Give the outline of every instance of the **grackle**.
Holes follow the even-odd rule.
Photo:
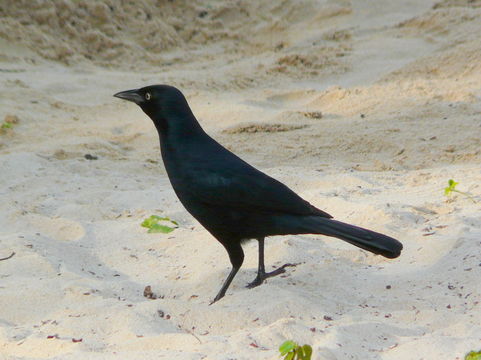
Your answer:
[[[266,272],[264,262],[264,240],[265,236],[296,234],[319,234],[339,238],[367,251],[389,258],[397,258],[400,254],[403,246],[400,242],[388,236],[352,225],[333,220],[331,215],[315,207],[300,197],[285,185],[256,169],[229,151],[204,132],[192,112],[183,94],[174,87],[166,85],[154,85],[138,89],[119,92],[113,96],[136,103],[152,120],[159,134],[162,158],[170,181],[176,194],[183,205],[226,249],[232,265],[232,269],[213,302],[217,301],[224,296],[230,284],[243,263],[244,257],[242,242],[249,239],[257,239],[259,247],[259,257],[257,277],[247,287],[254,287],[261,284],[266,278],[280,274],[288,264],[271,272]]]

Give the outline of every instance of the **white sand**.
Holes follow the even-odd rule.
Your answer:
[[[8,114],[18,116],[19,123],[0,133],[0,258],[15,252],[14,257],[0,262],[0,359],[278,359],[278,347],[286,338],[313,345],[315,359],[463,359],[467,351],[481,348],[481,40],[481,2],[464,0],[424,1],[339,1],[287,0],[279,3],[174,1],[163,4],[147,0],[121,6],[116,1],[4,1],[0,5],[0,121]],[[135,106],[111,97],[117,91],[156,83],[180,86],[205,129],[241,157],[290,186],[304,198],[342,220],[395,236],[405,244],[403,255],[395,261],[377,257],[335,239],[318,236],[287,236],[268,239],[266,261],[269,268],[288,262],[300,265],[250,291],[243,286],[256,276],[257,244],[247,243],[245,264],[222,301],[209,306],[231,267],[224,249],[185,211],[173,193],[160,160],[157,135],[150,120]],[[180,222],[180,228],[167,235],[146,233],[140,222],[152,214],[164,214]],[[477,203],[459,194],[448,199],[442,192],[450,177],[460,182],[458,188],[471,194]],[[163,298],[152,300],[142,296],[146,285]],[[84,154],[97,156],[99,160],[85,160]]]

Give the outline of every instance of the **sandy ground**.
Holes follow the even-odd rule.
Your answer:
[[[429,1],[357,1],[207,2],[103,1],[3,1],[0,5],[0,120],[14,114],[19,121],[0,131],[0,257],[15,256],[0,262],[0,359],[278,359],[278,347],[286,338],[313,345],[315,359],[463,359],[466,352],[481,348],[481,40],[481,2],[461,0]],[[298,262],[285,276],[269,279],[264,285],[251,290],[243,287],[256,276],[257,244],[246,244],[246,262],[223,300],[208,306],[230,269],[226,251],[183,208],[172,191],[159,156],[158,139],[150,120],[135,106],[111,97],[114,92],[156,83],[174,84],[183,90],[203,127],[230,150],[291,187],[307,200],[341,220],[389,234],[405,243],[402,257],[392,261],[366,253],[339,240],[318,236],[287,236],[268,239],[266,260],[269,267]],[[139,224],[151,214],[167,215],[181,224],[171,234],[149,234]],[[450,178],[459,182],[458,189],[470,193],[476,202],[460,194],[447,198],[442,192]],[[158,297],[154,301],[143,296],[147,284]]]

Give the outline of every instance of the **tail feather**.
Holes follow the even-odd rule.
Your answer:
[[[370,252],[381,255],[388,258],[395,258],[400,255],[403,245],[397,240],[386,235],[345,223],[331,219],[320,217],[308,216],[303,223],[303,228],[306,233],[321,234],[338,238]]]

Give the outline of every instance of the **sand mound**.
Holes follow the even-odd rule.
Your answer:
[[[84,59],[88,59],[98,63],[111,63],[132,62],[135,58],[151,60],[161,51],[167,48],[178,45],[193,38],[193,32],[191,27],[180,26],[179,20],[182,15],[194,19],[199,15],[199,11],[193,2],[176,2],[174,7],[172,2],[163,2],[160,6],[156,6],[154,1],[131,1],[127,2],[105,1],[97,2],[85,1],[2,1],[0,13],[4,19],[0,28],[0,36],[25,45],[33,49],[45,58],[67,62],[72,62]],[[29,12],[24,10],[29,6]]]
[[[88,60],[101,65],[118,65],[126,64],[130,66],[169,63],[162,55],[166,50],[174,48],[179,49],[223,42],[224,46],[234,52],[239,51],[239,47],[255,49],[256,52],[283,48],[290,41],[282,36],[283,32],[291,26],[307,18],[321,19],[327,16],[348,11],[338,6],[317,7],[316,1],[308,0],[297,2],[287,1],[259,4],[247,1],[229,2],[215,1],[208,4],[201,1],[161,1],[147,0],[118,2],[113,0],[94,1],[52,0],[43,1],[15,0],[4,0],[0,5],[0,36],[13,42],[29,47],[44,58],[69,63]],[[325,62],[325,58],[319,61],[311,57],[307,62],[297,55],[298,61],[291,57],[282,57],[279,60],[281,66],[284,61],[316,67]]]
[[[400,23],[399,27],[407,35],[424,37],[429,40],[443,45],[436,53],[418,60],[401,70],[393,73],[399,77],[450,79],[458,77],[468,78],[481,72],[481,65],[479,60],[481,56],[481,48],[478,35],[481,31],[481,24],[479,20],[481,15],[481,7],[474,2],[464,5],[459,1],[453,2],[446,1],[436,5],[433,10],[421,15]]]

